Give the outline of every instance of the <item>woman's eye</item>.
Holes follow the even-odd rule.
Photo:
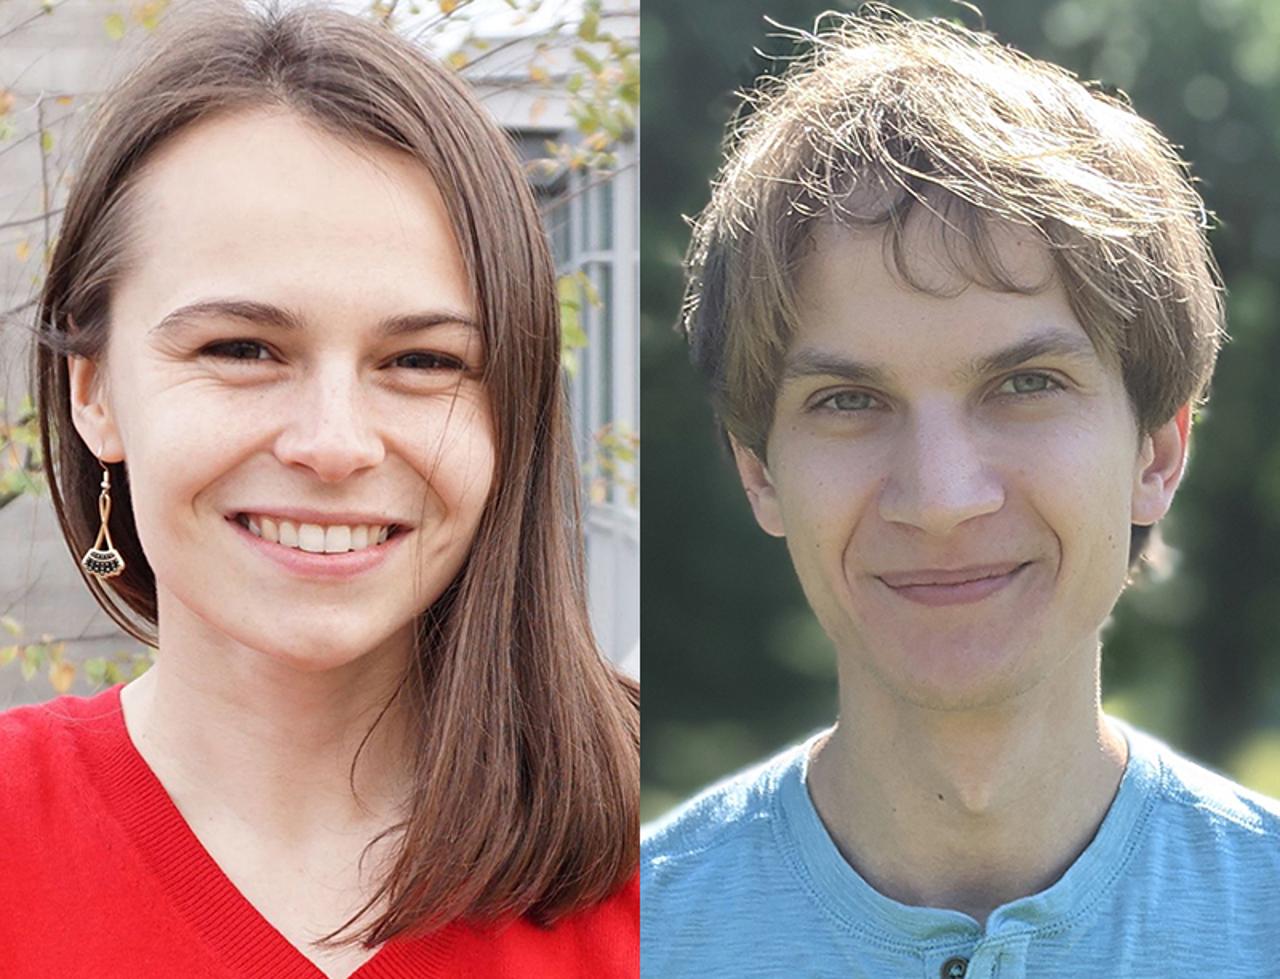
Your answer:
[[[262,344],[255,341],[241,340],[234,340],[212,344],[204,348],[202,353],[219,359],[237,361],[247,361],[271,359],[271,352]]]
[[[879,402],[867,392],[849,390],[836,392],[823,397],[812,406],[818,410],[845,413],[859,412],[869,410],[877,406]]]
[[[997,390],[1001,393],[1017,395],[1035,395],[1061,389],[1063,385],[1058,381],[1048,374],[1037,372],[1029,372],[1012,375],[1004,380]]]
[[[414,352],[401,355],[395,359],[395,365],[414,370],[450,370],[455,371],[466,370],[466,364],[457,358],[452,356],[437,353],[425,352]]]

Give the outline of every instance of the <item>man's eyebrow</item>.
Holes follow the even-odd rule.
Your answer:
[[[186,304],[165,315],[148,333],[153,334],[184,325],[203,318],[235,318],[260,325],[293,332],[304,329],[304,318],[283,307],[259,301],[242,299],[206,299]],[[382,336],[392,337],[448,324],[477,328],[477,324],[467,315],[452,308],[393,315],[379,322],[375,329]]]
[[[974,358],[955,373],[961,381],[1009,370],[1040,357],[1055,357],[1095,363],[1100,359],[1092,343],[1085,335],[1061,330],[1049,330],[1016,342],[1008,346]],[[835,377],[853,383],[882,387],[892,386],[894,371],[880,365],[861,362],[841,355],[814,348],[801,347],[787,355],[782,374],[782,381],[818,376]]]
[[[1099,354],[1090,340],[1085,334],[1053,329],[1032,336],[986,355],[975,358],[959,372],[961,377],[986,376],[1015,368],[1029,361],[1042,357],[1063,358],[1085,362],[1099,362]]]

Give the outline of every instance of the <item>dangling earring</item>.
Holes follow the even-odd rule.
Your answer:
[[[99,509],[101,520],[101,527],[93,545],[81,559],[81,564],[88,572],[102,579],[114,577],[122,573],[125,568],[125,562],[114,546],[111,539],[108,523],[111,507],[109,469],[99,460],[104,469],[99,500]],[[101,548],[105,538],[106,548]]]

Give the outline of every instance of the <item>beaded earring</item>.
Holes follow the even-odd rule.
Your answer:
[[[108,523],[111,509],[110,488],[110,475],[107,465],[103,464],[103,476],[99,498],[99,509],[101,520],[101,527],[93,545],[82,557],[81,564],[88,572],[102,579],[114,577],[122,573],[125,568],[125,562],[112,543]],[[102,547],[105,539],[106,548]]]

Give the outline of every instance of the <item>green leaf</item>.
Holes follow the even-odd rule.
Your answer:
[[[85,660],[82,664],[82,668],[86,678],[91,684],[100,685],[105,682],[106,664],[106,659],[103,657],[94,657]]]
[[[598,75],[603,72],[603,66],[601,62],[588,51],[584,48],[579,46],[574,48],[573,53],[574,58],[589,69],[593,74]]]
[[[0,647],[0,668],[6,666],[14,660],[18,654],[18,648],[15,644],[10,646]]]
[[[114,41],[119,41],[124,37],[126,30],[126,24],[124,16],[118,13],[109,15],[105,18],[104,25],[107,36]]]
[[[40,666],[42,660],[41,649],[38,644],[32,644],[22,649],[22,659],[20,667],[21,674],[24,680],[29,682],[34,677]]]
[[[585,13],[577,31],[578,37],[587,42],[594,42],[598,40],[599,35],[600,13],[596,8]]]
[[[22,631],[22,626],[10,615],[0,616],[0,626],[12,636],[16,637],[21,635]]]

